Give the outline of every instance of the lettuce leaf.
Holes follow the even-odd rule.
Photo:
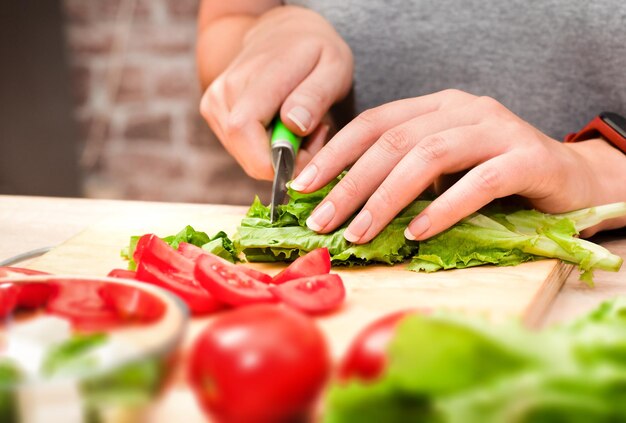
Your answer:
[[[570,422],[605,421],[623,421],[626,417],[626,299],[620,298],[604,304],[590,314],[572,323],[536,332],[525,329],[517,321],[495,326],[477,318],[441,313],[431,316],[410,316],[401,323],[389,348],[386,372],[376,381],[367,383],[356,381],[333,384],[327,397],[325,421],[333,423],[359,421],[412,422],[507,422],[565,421]]]
[[[403,232],[409,222],[429,204],[429,200],[416,200],[395,217],[383,231],[369,243],[357,245],[344,240],[343,234],[350,220],[330,234],[317,234],[306,227],[306,219],[342,177],[341,176],[315,193],[305,194],[288,189],[289,203],[279,206],[277,221],[270,223],[270,209],[256,197],[235,236],[235,249],[246,256],[247,261],[291,261],[315,248],[328,247],[334,264],[399,263],[411,258],[408,270],[432,272],[443,269],[463,268],[487,264],[502,266],[508,266],[542,258],[556,258],[579,266],[582,280],[592,285],[592,270],[597,269],[617,271],[623,260],[600,246],[578,238],[578,232],[603,220],[626,214],[626,203],[618,203],[557,215],[551,215],[532,210],[505,210],[501,204],[494,203],[460,221],[451,228],[422,242],[406,241]]]

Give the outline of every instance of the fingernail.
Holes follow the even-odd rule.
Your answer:
[[[321,230],[331,221],[335,214],[335,206],[331,201],[327,201],[321,206],[316,210],[313,213],[306,221],[306,225],[312,230],[317,232]]]
[[[425,215],[420,216],[414,221],[405,229],[404,236],[409,240],[415,240],[423,234],[430,228],[431,224],[429,217]]]
[[[344,238],[350,242],[357,242],[366,232],[372,224],[372,216],[369,210],[363,210],[350,224],[344,232]]]
[[[290,187],[296,191],[301,191],[305,189],[312,183],[316,176],[318,171],[317,166],[312,163],[304,168],[296,178],[291,182]]]
[[[296,125],[297,125],[300,130],[304,132],[310,127],[312,119],[310,112],[301,106],[296,106],[290,110],[287,114],[287,118],[288,118]]]

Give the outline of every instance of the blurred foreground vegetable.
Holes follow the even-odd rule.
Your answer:
[[[481,320],[446,314],[436,314],[432,316],[413,315],[403,319],[389,348],[386,371],[377,380],[368,382],[353,379],[347,383],[335,383],[327,396],[325,422],[451,422],[455,423],[524,422],[609,422],[626,420],[626,299],[621,298],[603,304],[596,310],[575,322],[537,332],[530,331],[513,322],[499,326],[490,325]]]

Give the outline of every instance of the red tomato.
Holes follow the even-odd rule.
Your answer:
[[[297,279],[309,276],[327,274],[330,272],[331,264],[330,254],[327,248],[318,248],[297,259],[285,269],[273,277],[272,283],[278,285],[290,280]]]
[[[139,254],[139,260],[135,259],[138,264],[142,262],[148,262],[166,272],[172,272],[193,274],[194,262],[183,255],[157,236],[152,234],[148,234],[141,237],[138,243],[138,247],[141,243],[141,251]]]
[[[105,303],[99,294],[98,291],[102,285],[98,283],[89,281],[81,283],[72,281],[67,283],[60,283],[57,290],[47,303],[46,310],[48,313],[62,316],[67,318],[72,321],[74,328],[81,331],[98,331],[107,330],[119,326],[121,321],[117,313]]]
[[[136,272],[131,270],[123,269],[114,269],[109,272],[107,276],[110,277],[120,278],[127,279],[136,279]]]
[[[330,364],[323,336],[312,320],[296,311],[274,305],[264,304],[237,309],[221,316],[209,325],[199,336],[192,349],[188,371],[191,385],[198,400],[205,410],[222,422],[263,422],[296,421],[309,411],[328,375]]]
[[[0,318],[4,318],[10,315],[13,311],[17,305],[18,301],[19,289],[16,285],[8,283],[4,283],[0,285]]]
[[[141,323],[150,323],[159,320],[163,315],[165,311],[165,304],[158,297],[134,287],[124,285],[110,284],[105,284],[97,291],[107,306],[115,311],[120,319],[127,321],[135,321]]]
[[[265,273],[242,265],[235,265],[194,245],[182,242],[179,244],[178,251],[182,254],[195,262],[201,256],[206,255],[210,255],[222,261],[225,265],[235,266],[237,270],[247,274],[252,277],[266,284],[272,283],[272,277]]]
[[[187,305],[193,315],[198,315],[211,313],[223,308],[223,304],[214,297],[205,289],[198,284],[190,275],[184,274],[173,274],[164,272],[156,265],[145,260],[139,263],[137,270],[137,280],[154,284],[170,291],[182,299]]]
[[[394,335],[396,327],[403,318],[415,311],[406,310],[393,313],[383,317],[375,321],[369,325],[359,333],[352,343],[341,363],[339,369],[339,377],[344,380],[352,378],[358,378],[364,380],[372,380],[377,378],[382,372],[386,364],[387,348]]]
[[[271,286],[269,289],[274,295],[288,305],[298,309],[304,312],[314,314],[327,312],[338,308],[343,302],[345,298],[345,289],[341,278],[336,274],[321,275],[306,277],[285,282],[280,285]]]
[[[23,268],[17,267],[8,266],[4,267],[0,267],[0,278],[8,277],[12,277],[26,275],[46,275],[50,273],[48,273],[30,269]]]
[[[268,285],[250,276],[246,273],[239,271],[237,266],[226,264],[220,259],[212,255],[203,255],[198,258],[195,271],[196,278],[201,285],[220,301],[235,306],[264,302],[274,302],[276,299],[268,289]]]

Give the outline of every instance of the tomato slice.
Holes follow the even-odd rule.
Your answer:
[[[136,279],[136,272],[131,270],[123,269],[114,269],[109,272],[107,276],[110,277],[128,279]]]
[[[186,257],[196,262],[199,257],[205,255],[210,255],[221,261],[226,265],[235,266],[237,270],[242,272],[266,284],[272,283],[273,280],[271,276],[263,272],[241,265],[236,265],[225,260],[220,257],[210,253],[192,244],[181,242],[177,250]]]
[[[95,282],[87,282],[83,283],[68,283],[58,284],[57,290],[48,302],[46,308],[47,312],[68,318],[72,323],[75,329],[82,331],[98,331],[107,330],[119,326],[121,321],[117,313],[103,301],[98,291],[102,285]]]
[[[137,279],[141,281],[154,284],[168,290],[181,298],[186,303],[193,315],[208,314],[221,309],[225,306],[193,279],[191,275],[183,274],[168,273],[161,270],[158,265],[153,264],[146,260],[144,260],[139,263],[137,270]]]
[[[226,264],[220,259],[212,255],[203,255],[198,258],[195,271],[195,276],[199,283],[219,300],[225,303],[235,306],[257,303],[272,302],[277,300],[268,289],[269,286],[244,272],[239,271],[238,267],[230,264]]]
[[[120,318],[127,321],[135,321],[141,323],[149,323],[160,319],[163,315],[165,311],[165,304],[159,299],[151,294],[131,286],[112,284],[105,284],[99,289],[98,293],[108,307],[116,311]]]
[[[10,315],[16,307],[18,303],[19,287],[13,284],[9,283],[4,283],[0,285],[0,318],[4,318]]]
[[[342,303],[345,297],[345,288],[341,279],[338,274],[328,274],[307,277],[288,281],[278,285],[269,286],[271,293],[288,305],[307,313],[315,314],[327,312],[338,308]]]
[[[275,276],[272,281],[273,284],[278,285],[291,280],[316,275],[329,274],[331,267],[331,261],[329,252],[327,248],[318,248],[297,259],[286,268]]]
[[[8,266],[0,267],[0,278],[9,277],[28,275],[45,275],[50,274],[45,272],[30,269]]]
[[[183,255],[157,236],[152,234],[142,236],[138,243],[142,245],[138,263],[146,261],[160,268],[162,271],[193,274],[195,263]]]

